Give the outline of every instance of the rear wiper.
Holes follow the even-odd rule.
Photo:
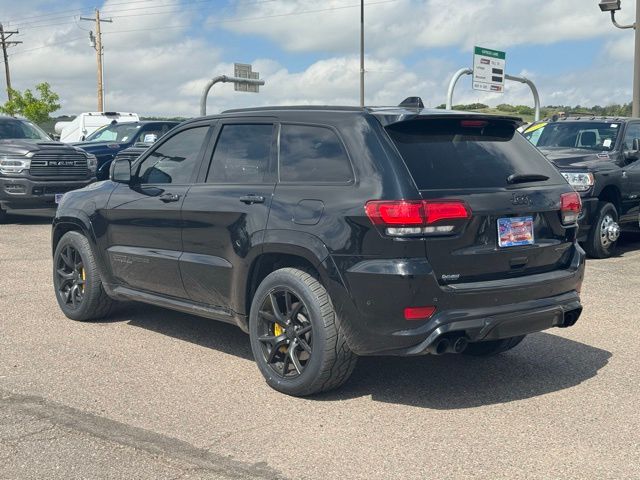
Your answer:
[[[549,177],[545,175],[532,173],[533,174],[512,174],[507,177],[507,181],[509,184],[524,183],[540,181],[544,181],[549,179]]]

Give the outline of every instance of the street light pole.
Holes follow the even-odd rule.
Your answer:
[[[632,117],[640,117],[640,35],[639,31],[640,27],[640,0],[636,0],[636,18],[634,26],[635,30],[635,43],[634,66],[633,100],[632,107]]]
[[[635,42],[634,65],[633,91],[632,112],[632,117],[640,117],[640,35],[638,31],[640,28],[640,0],[636,0],[636,16],[635,23],[630,25],[622,25],[617,22],[615,16],[616,11],[621,10],[621,0],[600,0],[599,7],[604,12],[610,11],[611,19],[614,26],[620,29],[635,29]]]
[[[364,76],[365,72],[364,65],[364,0],[361,0],[361,8],[360,31],[360,106],[364,108]]]

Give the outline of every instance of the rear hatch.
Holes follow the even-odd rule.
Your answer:
[[[402,157],[423,199],[427,218],[432,201],[436,213],[448,204],[437,201],[457,201],[465,205],[468,213],[465,218],[454,211],[453,218],[447,219],[446,207],[443,218],[432,223],[438,228],[426,229],[422,235],[425,239],[426,255],[441,284],[495,280],[546,272],[567,267],[571,259],[576,231],[575,220],[579,201],[563,177],[543,155],[516,131],[517,125],[513,119],[485,116],[441,115],[416,118],[387,125],[385,129]]]

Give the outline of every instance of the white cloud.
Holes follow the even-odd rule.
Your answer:
[[[530,44],[551,44],[557,41],[602,38],[602,48],[592,54],[591,64],[581,70],[559,76],[543,71],[520,72],[536,81],[544,104],[604,104],[628,101],[631,95],[632,33],[615,30],[593,0],[552,0],[548,2],[515,2],[511,0],[399,0],[367,6],[366,104],[396,104],[407,96],[420,95],[429,107],[444,103],[448,79],[458,67],[440,47],[468,50],[473,44],[484,43],[497,47]],[[359,8],[349,8],[292,16],[296,12],[359,4],[357,0],[292,0],[264,1],[246,0],[222,17],[220,12],[209,22],[211,28],[230,30],[238,34],[262,35],[286,50],[295,51],[308,62],[306,68],[294,69],[280,61],[277,50],[271,58],[254,58],[252,64],[267,82],[258,95],[234,92],[232,85],[217,85],[211,92],[208,104],[209,112],[242,106],[290,104],[357,104],[359,95],[358,30]],[[113,16],[114,24],[104,24],[106,103],[109,110],[135,111],[143,115],[197,116],[201,91],[207,80],[215,75],[234,72],[218,34],[214,45],[208,37],[213,32],[194,28],[200,9],[183,7],[178,0],[163,0],[162,5],[145,10],[138,4],[122,5],[122,0],[108,0],[101,8],[105,17]],[[11,65],[14,88],[30,88],[40,81],[49,81],[62,98],[62,114],[95,110],[96,70],[95,53],[87,43],[91,22],[76,23],[70,15],[64,24],[38,28],[24,20],[20,38],[26,43],[12,50]],[[456,90],[455,103],[483,102],[494,105],[500,103],[533,104],[527,86],[509,82],[506,95],[490,95],[472,91],[466,78]],[[9,18],[37,15],[46,0],[27,0],[2,6]],[[403,55],[424,52],[425,61],[409,63]],[[246,17],[269,16],[263,20],[220,23],[221,19],[239,20]],[[7,98],[2,88],[0,102]],[[625,14],[631,2],[625,1]],[[251,61],[250,51],[243,54]],[[71,2],[69,10],[79,5]]]
[[[467,49],[476,44],[486,42],[498,48],[526,44],[548,44],[565,40],[583,39],[605,34],[611,30],[607,20],[599,10],[595,1],[575,0],[555,0],[539,2],[506,0],[368,0],[365,9],[365,30],[367,50],[376,54],[397,55],[424,48],[454,46]],[[359,2],[352,0],[330,0],[320,3],[315,0],[289,0],[285,2],[257,2],[250,0],[238,2],[236,13],[230,18],[237,21],[223,24],[225,28],[238,33],[252,34],[259,32],[289,51],[312,52],[316,51],[355,52],[359,41],[360,11],[357,7]],[[261,20],[238,21],[247,17],[265,17]]]

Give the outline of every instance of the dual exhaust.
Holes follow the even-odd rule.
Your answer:
[[[427,349],[428,353],[436,355],[442,355],[447,353],[460,354],[465,350],[468,344],[468,340],[463,336],[442,336],[435,340]]]
[[[466,337],[459,333],[456,335],[444,335],[438,338],[429,345],[427,352],[434,355],[441,355],[449,353],[458,354],[462,353],[467,347],[469,342]],[[557,326],[561,328],[565,328],[573,326],[579,318],[582,312],[582,308],[580,307],[564,312],[562,320]]]

